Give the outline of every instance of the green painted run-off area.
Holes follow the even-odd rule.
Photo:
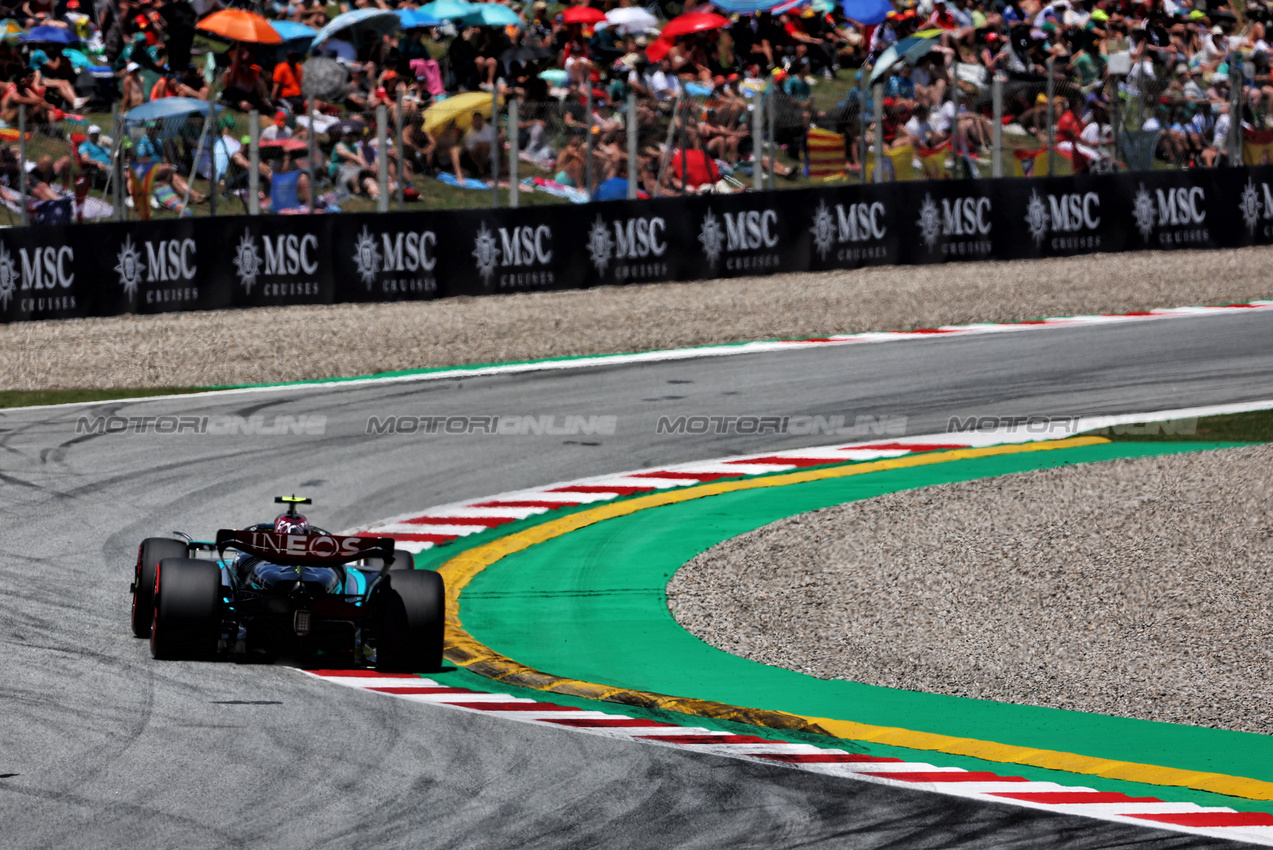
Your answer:
[[[713,648],[679,627],[667,609],[665,586],[677,569],[695,555],[720,542],[782,518],[833,505],[907,489],[1077,463],[1217,448],[1226,444],[1124,443],[973,459],[777,487],[738,491],[640,511],[631,515],[603,521],[504,558],[478,575],[461,596],[461,618],[472,637],[511,659],[558,676],[665,694],[1086,755],[1273,781],[1273,737],[891,689],[810,676],[749,661]],[[1269,805],[1186,789],[1147,785],[873,744],[856,744],[858,750],[999,773],[1249,810]],[[426,561],[440,560],[444,551],[435,551]]]

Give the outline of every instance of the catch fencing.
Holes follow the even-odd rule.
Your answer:
[[[17,126],[0,132],[0,218],[12,225],[304,212],[382,212],[462,206],[510,207],[616,197],[658,197],[837,184],[1159,171],[1238,164],[1244,160],[1242,136],[1231,116],[1256,107],[1242,102],[1243,87],[1234,85],[1227,104],[1212,110],[1196,83],[1143,67],[1079,84],[1056,72],[1052,65],[1036,79],[991,75],[979,66],[956,64],[958,85],[918,99],[895,73],[867,86],[862,72],[848,90],[820,80],[799,100],[781,85],[742,81],[710,92],[686,85],[677,97],[635,99],[615,89],[532,102],[477,94],[474,110],[495,123],[495,144],[470,144],[471,112],[456,112],[454,123],[436,121],[436,109],[402,98],[367,111],[285,115],[279,128],[266,116],[209,105],[209,112],[147,122],[104,119],[100,136],[89,139],[87,119],[41,110],[38,124],[21,107]],[[1066,112],[1085,116],[1090,126],[1081,138],[1060,119]],[[933,102],[926,116],[903,110],[926,99]],[[1245,73],[1236,54],[1228,59],[1234,75]],[[707,180],[693,174],[696,162],[706,163]]]

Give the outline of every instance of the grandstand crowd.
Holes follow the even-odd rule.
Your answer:
[[[758,160],[784,177],[797,174],[811,126],[841,135],[846,174],[862,168],[860,141],[932,151],[946,146],[975,161],[986,156],[997,121],[1018,147],[1059,145],[1079,169],[1123,157],[1110,143],[1120,128],[1153,139],[1147,156],[1175,166],[1212,166],[1225,159],[1234,116],[1250,131],[1268,129],[1273,96],[1265,7],[1204,4],[1206,0],[896,0],[725,0],[685,8],[665,2],[642,8],[629,0],[476,4],[503,7],[498,14],[448,13],[445,0],[424,5],[386,0],[263,2],[233,11],[263,17],[280,36],[277,40],[232,39],[211,24],[227,11],[218,0],[0,0],[0,70],[6,85],[0,104],[0,132],[74,124],[70,150],[23,163],[32,199],[58,198],[73,170],[99,186],[109,179],[114,145],[122,142],[129,164],[152,164],[148,177],[194,205],[206,199],[188,183],[192,174],[216,178],[241,193],[247,162],[244,115],[256,113],[262,142],[272,145],[258,166],[267,186],[277,173],[296,173],[288,203],[312,205],[310,179],[326,207],[406,187],[410,198],[420,178],[441,177],[458,186],[480,186],[507,171],[508,125],[491,119],[493,101],[519,100],[518,147],[529,172],[565,193],[586,191],[628,174],[626,127],[637,121],[640,188],[652,194],[708,186],[740,187]],[[103,130],[103,114],[140,115],[167,97],[216,102],[223,109],[214,125],[197,109],[176,133],[154,118],[118,125],[119,141]],[[753,143],[754,113],[769,91],[781,155],[760,158]],[[378,106],[401,131],[401,167],[393,133],[381,152],[373,131]],[[0,171],[12,188],[20,166],[12,144],[0,151]],[[862,84],[864,73],[884,84],[880,126],[873,122],[876,88]],[[1002,79],[1002,112],[996,116],[990,94],[994,77]],[[387,186],[375,162],[383,154],[390,164]],[[466,106],[430,120],[449,101]],[[387,25],[377,10],[400,16]],[[355,18],[349,29],[326,30]]]

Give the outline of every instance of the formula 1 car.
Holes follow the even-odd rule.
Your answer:
[[[415,569],[412,554],[395,548],[391,538],[336,535],[310,525],[295,509],[311,500],[292,496],[275,498],[289,508],[273,522],[217,531],[215,541],[198,541],[181,532],[172,532],[184,539],[148,538],[139,547],[132,592],[132,631],[138,637],[149,637],[152,655],[159,659],[234,658],[240,660],[272,660],[279,657],[312,662],[320,657],[327,666],[364,666],[413,672],[435,671],[441,666],[444,630],[444,584],[439,573]]]

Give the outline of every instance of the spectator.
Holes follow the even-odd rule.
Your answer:
[[[37,49],[32,52],[29,64],[34,76],[31,88],[36,91],[43,90],[46,101],[49,94],[57,94],[65,109],[79,109],[89,102],[90,98],[77,96],[74,87],[68,80],[57,75],[63,67],[69,67],[69,62],[59,55],[55,63],[44,50]],[[47,67],[50,73],[44,74]]]
[[[474,112],[469,130],[464,133],[463,146],[472,169],[479,178],[491,175],[491,153],[497,139],[494,125],[487,122],[482,113]]]
[[[586,169],[586,159],[583,144],[583,132],[574,132],[569,135],[565,148],[559,154],[556,161],[557,172],[553,179],[557,183],[569,187],[581,188],[585,185]]]
[[[336,180],[338,196],[343,192],[352,195],[364,195],[372,199],[378,199],[380,192],[380,186],[371,168],[359,149],[360,132],[352,127],[347,127],[333,148],[330,167],[333,176]]]
[[[187,182],[167,159],[163,143],[158,136],[158,122],[148,121],[145,125],[145,135],[132,147],[132,162],[138,165],[150,167],[156,183],[165,182],[169,183],[177,195],[184,196],[188,194],[194,203],[198,204],[206,202],[206,196],[192,191]]]
[[[300,62],[301,54],[296,51],[288,51],[284,61],[275,66],[272,77],[273,81],[273,88],[270,96],[272,101],[276,103],[286,103],[294,111],[302,111],[304,98],[302,90],[303,74]]]
[[[164,22],[165,40],[169,60],[172,68],[185,68],[190,62],[192,45],[195,35],[196,11],[188,0],[166,0],[159,10],[159,15]]]
[[[93,172],[96,177],[103,178],[110,173],[112,163],[110,150],[102,143],[100,126],[93,124],[88,128],[86,140],[78,145],[77,152],[81,166],[84,170]]]
[[[209,98],[210,86],[194,64],[187,63],[180,76],[175,78],[175,91],[178,96],[205,100]]]
[[[61,158],[55,163],[51,156],[46,155],[39,158],[36,163],[27,163],[28,179],[28,193],[31,199],[43,201],[56,200],[64,194],[56,188],[59,180],[66,174],[70,164],[68,157]]]
[[[253,109],[268,111],[270,107],[269,95],[262,74],[262,67],[255,63],[251,48],[242,47],[235,52],[233,60],[225,79],[226,85],[221,97],[221,101],[242,112],[247,112]]]
[[[270,125],[262,130],[260,137],[262,141],[273,142],[292,138],[293,134],[292,129],[288,125],[288,113],[281,110],[276,112]]]
[[[129,62],[126,67],[126,72],[122,81],[122,106],[125,112],[146,102],[146,95],[143,88],[144,84],[140,75],[140,65],[136,62]]]
[[[19,106],[26,106],[26,121],[30,124],[43,124],[49,122],[52,106],[44,99],[45,89],[36,85],[36,74],[27,71],[16,83],[9,84],[0,100],[0,118],[11,126],[17,126],[19,119]]]

